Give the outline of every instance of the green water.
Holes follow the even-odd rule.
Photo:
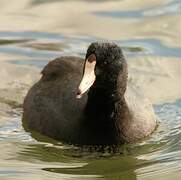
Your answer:
[[[0,29],[0,56],[1,60],[17,68],[16,71],[21,71],[21,67],[25,65],[31,68],[37,67],[40,69],[50,60],[58,56],[65,55],[75,55],[84,57],[86,49],[89,43],[95,40],[103,40],[107,39],[115,41],[122,47],[127,58],[138,60],[149,57],[151,62],[157,59],[169,60],[170,68],[176,59],[180,64],[181,50],[180,26],[181,16],[181,2],[178,0],[172,0],[144,1],[140,0],[90,1],[79,1],[21,0],[11,3],[4,0],[0,0],[0,5],[1,8],[0,17],[1,24]],[[160,102],[154,97],[154,108],[156,113],[159,118],[159,126],[156,131],[148,139],[134,145],[125,145],[120,147],[118,152],[114,153],[109,151],[99,152],[93,149],[87,148],[82,149],[61,143],[35,133],[30,134],[24,131],[21,123],[22,107],[22,100],[17,102],[14,99],[20,95],[12,90],[14,87],[18,87],[20,92],[29,88],[15,78],[16,84],[6,84],[0,88],[1,94],[9,88],[12,89],[11,97],[8,101],[6,97],[0,96],[0,114],[0,180],[10,180],[39,179],[43,180],[54,179],[110,179],[114,180],[157,179],[168,179],[180,180],[181,174],[181,96],[177,96],[168,100],[167,98],[175,88],[180,87],[179,81],[177,86],[170,90],[169,86],[163,90],[164,84],[158,88],[158,94],[160,90],[164,96]],[[174,66],[179,79],[179,66]],[[5,79],[11,75],[4,73],[2,77]],[[1,73],[5,71],[2,64],[0,69]],[[156,72],[149,72],[153,74]]]

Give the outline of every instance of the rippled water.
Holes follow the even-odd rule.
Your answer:
[[[177,180],[181,178],[181,100],[180,92],[181,64],[180,58],[181,56],[181,39],[179,35],[181,31],[179,22],[181,21],[181,2],[178,0],[159,0],[147,1],[137,0],[93,1],[23,0],[16,1],[11,4],[5,0],[1,0],[0,5],[1,9],[0,14],[0,19],[1,23],[0,30],[0,73],[1,79],[0,94],[0,179],[6,180],[15,179],[15,180],[28,179],[98,179],[102,178],[109,179],[160,179],[172,179]],[[105,39],[113,40],[122,47],[127,58],[131,59],[130,64],[131,73],[141,85],[144,83],[149,96],[153,100],[155,112],[159,118],[159,126],[155,132],[149,138],[142,142],[134,145],[125,145],[120,147],[120,151],[116,153],[104,152],[97,152],[88,148],[84,149],[66,145],[35,133],[30,134],[24,131],[21,122],[22,109],[21,106],[24,95],[32,82],[30,80],[35,73],[34,68],[37,67],[38,71],[50,60],[61,55],[76,55],[84,57],[86,49],[89,43],[95,40],[107,40]],[[28,68],[28,70],[22,71],[22,67]],[[145,78],[150,78],[149,82],[145,82]]]

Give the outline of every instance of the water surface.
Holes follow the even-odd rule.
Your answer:
[[[0,14],[0,19],[1,23],[0,30],[0,73],[1,77],[0,94],[0,147],[1,151],[0,156],[0,179],[6,180],[43,179],[114,179],[132,180],[139,179],[170,179],[179,180],[181,175],[181,89],[179,81],[181,77],[181,39],[179,35],[181,32],[179,23],[181,20],[181,2],[178,0],[157,0],[153,1],[131,0],[74,1],[42,0],[26,0],[12,1],[11,4],[5,0],[1,0],[0,5],[1,9]],[[23,98],[30,86],[38,79],[41,68],[49,61],[57,56],[66,55],[74,55],[84,57],[87,46],[93,41],[98,40],[107,40],[107,39],[115,42],[121,46],[129,62],[130,72],[130,80],[136,83],[143,88],[153,103],[155,111],[159,119],[159,126],[156,131],[148,139],[134,145],[125,145],[120,147],[119,152],[113,153],[108,151],[100,152],[87,148],[83,149],[58,142],[36,133],[28,133],[24,131],[21,122]]]

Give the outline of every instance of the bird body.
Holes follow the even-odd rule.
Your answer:
[[[127,84],[127,64],[123,56],[120,47],[114,44],[104,43],[94,43],[89,46],[86,57],[86,60],[78,57],[60,57],[48,63],[43,70],[41,79],[30,89],[25,99],[23,106],[23,123],[25,128],[29,130],[34,130],[48,136],[67,143],[82,145],[108,145],[135,142],[142,139],[152,133],[156,126],[156,120],[153,108],[151,104],[141,91],[136,89],[133,85]],[[95,72],[95,77],[91,77],[91,72]],[[86,91],[87,86],[90,86],[88,91]],[[93,66],[93,71],[90,70]],[[92,81],[87,80],[92,78]]]

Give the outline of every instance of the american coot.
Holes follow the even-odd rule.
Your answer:
[[[140,90],[136,90],[133,86],[127,85],[127,79],[128,73],[127,64],[120,47],[113,43],[106,43],[94,42],[88,48],[85,60],[77,57],[60,57],[48,63],[42,71],[42,77],[29,91],[25,99],[23,107],[24,108],[23,119],[24,126],[29,130],[34,130],[53,138],[67,143],[83,145],[108,145],[135,142],[149,135],[156,128],[156,120],[152,106]]]

